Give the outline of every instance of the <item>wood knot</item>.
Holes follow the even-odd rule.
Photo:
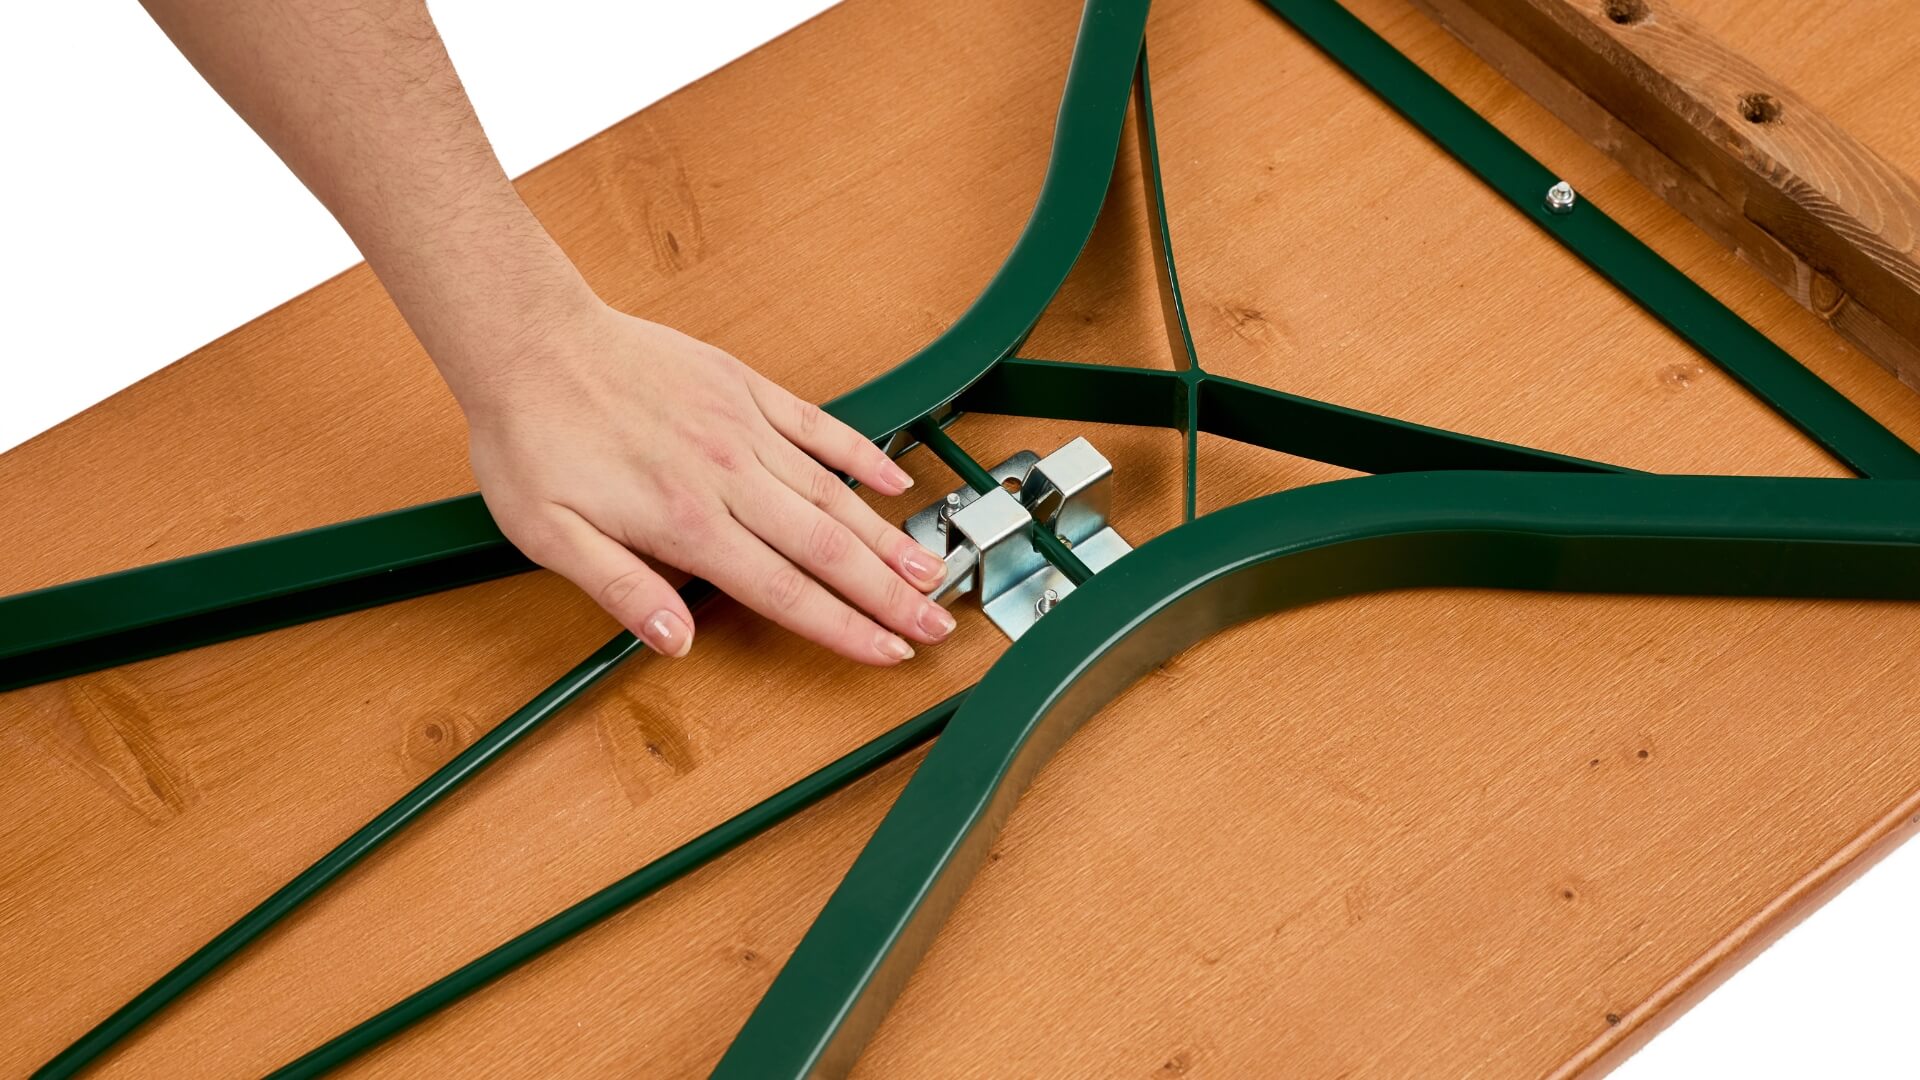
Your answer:
[[[617,705],[599,710],[599,740],[629,801],[638,806],[697,766],[702,757],[703,734],[685,722],[677,697],[658,684],[637,681],[621,688]]]
[[[1618,25],[1629,26],[1642,22],[1649,16],[1650,10],[1645,0],[1606,0],[1603,6],[1604,15],[1612,22]]]
[[[423,774],[438,768],[453,757],[467,741],[471,725],[462,717],[449,710],[442,709],[410,721],[402,731],[400,755],[410,775]]]
[[[1227,303],[1218,307],[1233,334],[1251,343],[1264,345],[1272,343],[1279,335],[1278,329],[1265,310],[1249,304],[1239,303]]]
[[[122,671],[110,671],[23,691],[18,701],[39,703],[9,716],[7,722],[89,776],[152,823],[175,818],[198,798],[197,788],[184,760],[175,761],[162,720],[164,715],[139,682]]]
[[[1365,883],[1359,883],[1349,887],[1344,893],[1343,902],[1347,925],[1352,926],[1365,922],[1372,912],[1373,900],[1370,891]]]
[[[1189,1050],[1181,1050],[1171,1055],[1162,1062],[1154,1075],[1160,1077],[1173,1077],[1185,1075],[1190,1071],[1193,1065],[1194,1057]]]
[[[1552,884],[1552,895],[1556,904],[1575,905],[1585,900],[1590,882],[1574,873]]]
[[[1779,121],[1782,114],[1782,107],[1777,98],[1763,92],[1753,92],[1741,96],[1738,103],[1739,112],[1744,119],[1750,123],[1757,125],[1773,124]]]

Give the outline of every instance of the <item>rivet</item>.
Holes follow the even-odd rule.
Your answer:
[[[1547,208],[1554,214],[1567,214],[1573,210],[1577,201],[1577,196],[1572,186],[1565,181],[1558,181],[1548,189],[1545,199]]]

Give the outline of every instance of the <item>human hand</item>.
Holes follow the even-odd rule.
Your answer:
[[[925,643],[944,639],[954,620],[924,596],[945,573],[941,561],[880,519],[821,463],[889,495],[903,491],[911,480],[868,441],[725,354],[671,329],[614,312],[597,297],[524,203],[490,148],[424,4],[212,4],[194,0],[144,0],[164,30],[348,230],[469,416],[472,462],[487,504],[506,535],[532,559],[566,576],[661,654],[684,656],[693,641],[691,612],[641,554],[699,575],[774,620],[855,660],[890,665],[913,655],[902,635]]]
[[[505,534],[531,559],[569,579],[660,654],[684,657],[694,638],[692,613],[642,555],[696,574],[777,623],[856,661],[889,666],[914,655],[907,640],[936,643],[952,632],[953,616],[925,596],[944,576],[944,563],[880,517],[822,463],[884,494],[899,494],[912,484],[910,477],[873,444],[811,403],[803,402],[724,352],[670,328],[617,312],[595,298],[535,327],[494,358],[442,368],[465,373],[450,380],[469,418],[471,462],[486,503]]]

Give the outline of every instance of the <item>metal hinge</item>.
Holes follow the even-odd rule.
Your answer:
[[[1091,571],[1099,572],[1133,549],[1110,525],[1112,465],[1084,438],[1077,438],[1043,458],[1024,450],[987,471],[1001,486],[982,495],[963,485],[910,517],[904,528],[917,543],[946,557],[946,579],[933,596],[946,604],[969,592],[977,592],[987,617],[1012,639],[1017,639],[1053,606],[1074,590],[1073,582],[1035,548],[1028,528],[1049,528]]]

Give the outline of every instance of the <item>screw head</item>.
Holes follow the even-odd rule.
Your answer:
[[[1049,588],[1044,590],[1035,605],[1036,616],[1043,616],[1050,612],[1058,602],[1059,596],[1055,589]]]
[[[1550,212],[1557,214],[1570,213],[1574,208],[1578,197],[1572,186],[1565,181],[1558,181],[1548,189],[1545,198],[1546,205]]]
[[[962,508],[962,500],[958,494],[949,492],[945,497],[944,501],[940,506],[935,525],[937,531],[944,534],[948,531],[950,520],[955,512]]]

